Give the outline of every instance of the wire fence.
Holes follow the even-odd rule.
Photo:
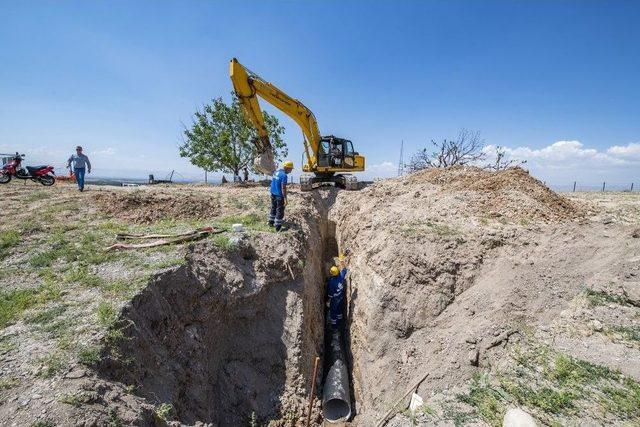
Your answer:
[[[566,184],[555,183],[551,183],[543,181],[543,183],[553,190],[561,192],[638,192],[639,190],[635,182],[629,182],[625,183],[621,182],[610,182],[604,181],[599,183],[574,181]]]

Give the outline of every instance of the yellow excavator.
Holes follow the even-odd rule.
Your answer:
[[[365,158],[354,151],[352,141],[332,136],[321,136],[314,114],[298,100],[293,98],[245,67],[234,57],[230,62],[230,76],[237,96],[247,119],[257,130],[259,138],[255,141],[258,154],[253,164],[260,173],[272,174],[275,169],[273,151],[264,122],[262,112],[257,97],[259,96],[294,120],[302,130],[306,162],[301,169],[305,172],[300,179],[301,191],[311,190],[314,184],[330,183],[348,190],[358,189],[358,179],[350,172],[362,172],[365,168]]]

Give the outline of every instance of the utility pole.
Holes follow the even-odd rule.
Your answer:
[[[398,176],[402,176],[403,174],[404,167],[403,156],[403,140],[401,140],[401,144],[399,161],[398,168]]]

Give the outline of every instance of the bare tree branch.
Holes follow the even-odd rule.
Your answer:
[[[480,138],[480,131],[473,132],[463,128],[460,131],[456,140],[449,140],[445,139],[441,141],[432,140],[433,151],[429,152],[426,147],[414,155],[407,166],[410,171],[415,171],[432,168],[443,168],[461,165],[465,165],[485,160],[486,155],[482,150],[484,146],[484,140]]]
[[[520,166],[526,163],[526,160],[510,159],[506,159],[506,152],[503,146],[495,146],[495,162],[486,165],[485,169],[496,171],[506,170],[507,169]]]

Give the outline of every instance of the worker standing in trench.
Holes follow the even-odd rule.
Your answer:
[[[330,272],[331,277],[328,282],[328,287],[327,292],[329,300],[329,318],[331,326],[333,330],[339,330],[342,326],[343,315],[344,311],[345,289],[345,280],[347,273],[347,267],[346,269],[347,260],[345,256],[341,254],[338,258],[338,264],[331,267]]]
[[[270,189],[271,197],[271,207],[268,224],[273,227],[274,225],[276,231],[281,231],[284,220],[285,207],[287,203],[287,185],[288,175],[293,169],[294,165],[292,161],[288,160],[283,163],[283,168],[279,169],[273,173]]]

